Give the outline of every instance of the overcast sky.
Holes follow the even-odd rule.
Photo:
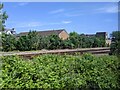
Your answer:
[[[117,10],[118,6],[117,2],[94,2],[88,2],[90,3],[84,2],[75,2],[77,3],[69,2],[62,2],[64,3],[56,2],[49,2],[44,3],[40,2],[30,2],[32,3],[24,2],[23,3],[21,2],[17,3],[13,2],[5,2],[4,5],[4,11],[6,11],[9,17],[7,21],[6,22],[6,28],[15,28],[17,33],[32,30],[42,31],[45,30],[66,29],[67,33],[72,32],[74,31],[80,34],[81,33],[90,34],[94,33],[93,34],[99,31],[105,31],[109,33],[110,33],[115,30],[118,30],[118,19],[117,14],[118,16],[118,12]]]

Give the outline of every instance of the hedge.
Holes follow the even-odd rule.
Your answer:
[[[35,57],[31,60],[26,60],[18,56],[9,56],[1,57],[2,63],[2,74],[1,79],[0,79],[2,83],[0,85],[1,88],[32,88],[57,89],[61,89],[65,88],[69,89],[73,88],[75,89],[79,89],[79,88],[84,90],[85,88],[88,89],[103,89],[107,88],[112,90],[113,89],[120,89],[119,81],[119,61],[116,56],[94,56],[90,54],[85,54],[81,56],[77,55],[76,56],[68,55],[43,55],[36,57]]]

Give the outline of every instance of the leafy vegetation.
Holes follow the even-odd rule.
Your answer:
[[[2,36],[2,43],[3,51],[12,51],[16,49],[16,40],[15,36],[9,35],[3,33]]]
[[[120,31],[113,31],[111,35],[112,39],[112,43],[110,47],[110,52],[111,50],[110,54],[115,54],[113,55],[117,54],[115,55],[120,55]]]
[[[112,90],[115,89],[120,89],[120,87],[119,80],[120,82],[119,75],[120,74],[119,72],[120,70],[118,68],[120,63],[116,56],[107,56],[97,57],[90,54],[85,54],[81,56],[61,55],[44,55],[36,57],[31,60],[25,60],[17,56],[9,56],[1,57],[2,63],[3,61],[2,68],[2,74],[1,79],[0,79],[2,83],[0,85],[1,88],[47,88],[55,89],[70,88],[80,88],[84,89],[86,88],[91,89],[91,90],[96,88],[98,90],[107,88]]]
[[[0,31],[3,30],[4,30],[5,24],[6,19],[7,21],[8,16],[5,11],[1,13],[0,14]],[[0,3],[0,12],[2,10],[4,5]]]
[[[26,51],[35,50],[48,49],[52,50],[50,49],[64,49],[69,48],[67,49],[80,48],[87,48],[100,47],[104,47],[105,45],[105,40],[103,38],[99,38],[95,36],[91,37],[87,37],[87,36],[80,34],[82,35],[77,34],[76,32],[72,32],[69,34],[69,38],[67,40],[63,40],[61,39],[56,35],[52,35],[44,37],[40,36],[36,31],[31,31],[27,34],[29,35],[21,36],[18,38],[12,35],[7,35],[3,34],[2,37],[3,51],[10,51],[15,50]],[[13,40],[14,38],[14,42]]]
[[[3,7],[3,4],[0,3],[0,52],[2,49],[2,42],[1,44],[2,41],[1,36],[1,32],[4,31],[5,23],[6,19],[7,21],[8,16],[5,11],[2,11]],[[7,47],[7,46],[6,45],[6,47]],[[5,50],[5,49],[4,48],[4,50]]]

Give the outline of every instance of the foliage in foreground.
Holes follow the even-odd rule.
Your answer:
[[[0,86],[2,88],[74,88],[93,88],[120,88],[119,83],[118,84],[119,80],[118,65],[120,64],[116,56],[107,56],[97,57],[90,54],[84,54],[83,56],[79,56],[61,55],[44,55],[33,58],[35,59],[29,60],[25,60],[17,56],[10,56],[2,57],[1,59],[3,64],[2,65],[2,75],[1,82],[2,82]]]

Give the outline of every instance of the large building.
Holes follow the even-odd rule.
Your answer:
[[[108,38],[106,41],[107,46],[110,46],[111,44],[111,39]]]
[[[41,36],[46,37],[44,36],[49,36],[55,34],[53,35],[58,35],[59,37],[60,38],[64,40],[68,38],[69,36],[65,29],[62,29],[58,30],[53,30],[41,31],[37,31],[37,33]],[[22,32],[17,35],[18,37],[21,36],[27,35],[29,32]]]
[[[105,39],[106,41],[108,38],[108,33],[106,32],[97,32],[96,35],[97,37],[101,37]]]
[[[101,37],[105,39],[108,39],[108,33],[106,32],[96,32],[96,34],[85,34],[85,36],[90,37],[95,37],[93,36],[100,37]]]
[[[109,46],[110,46],[111,42],[111,41],[108,37],[108,33],[106,32],[96,32],[96,34],[87,34],[84,36],[90,37],[94,37],[95,36],[101,38],[102,38],[106,41],[106,45]]]

